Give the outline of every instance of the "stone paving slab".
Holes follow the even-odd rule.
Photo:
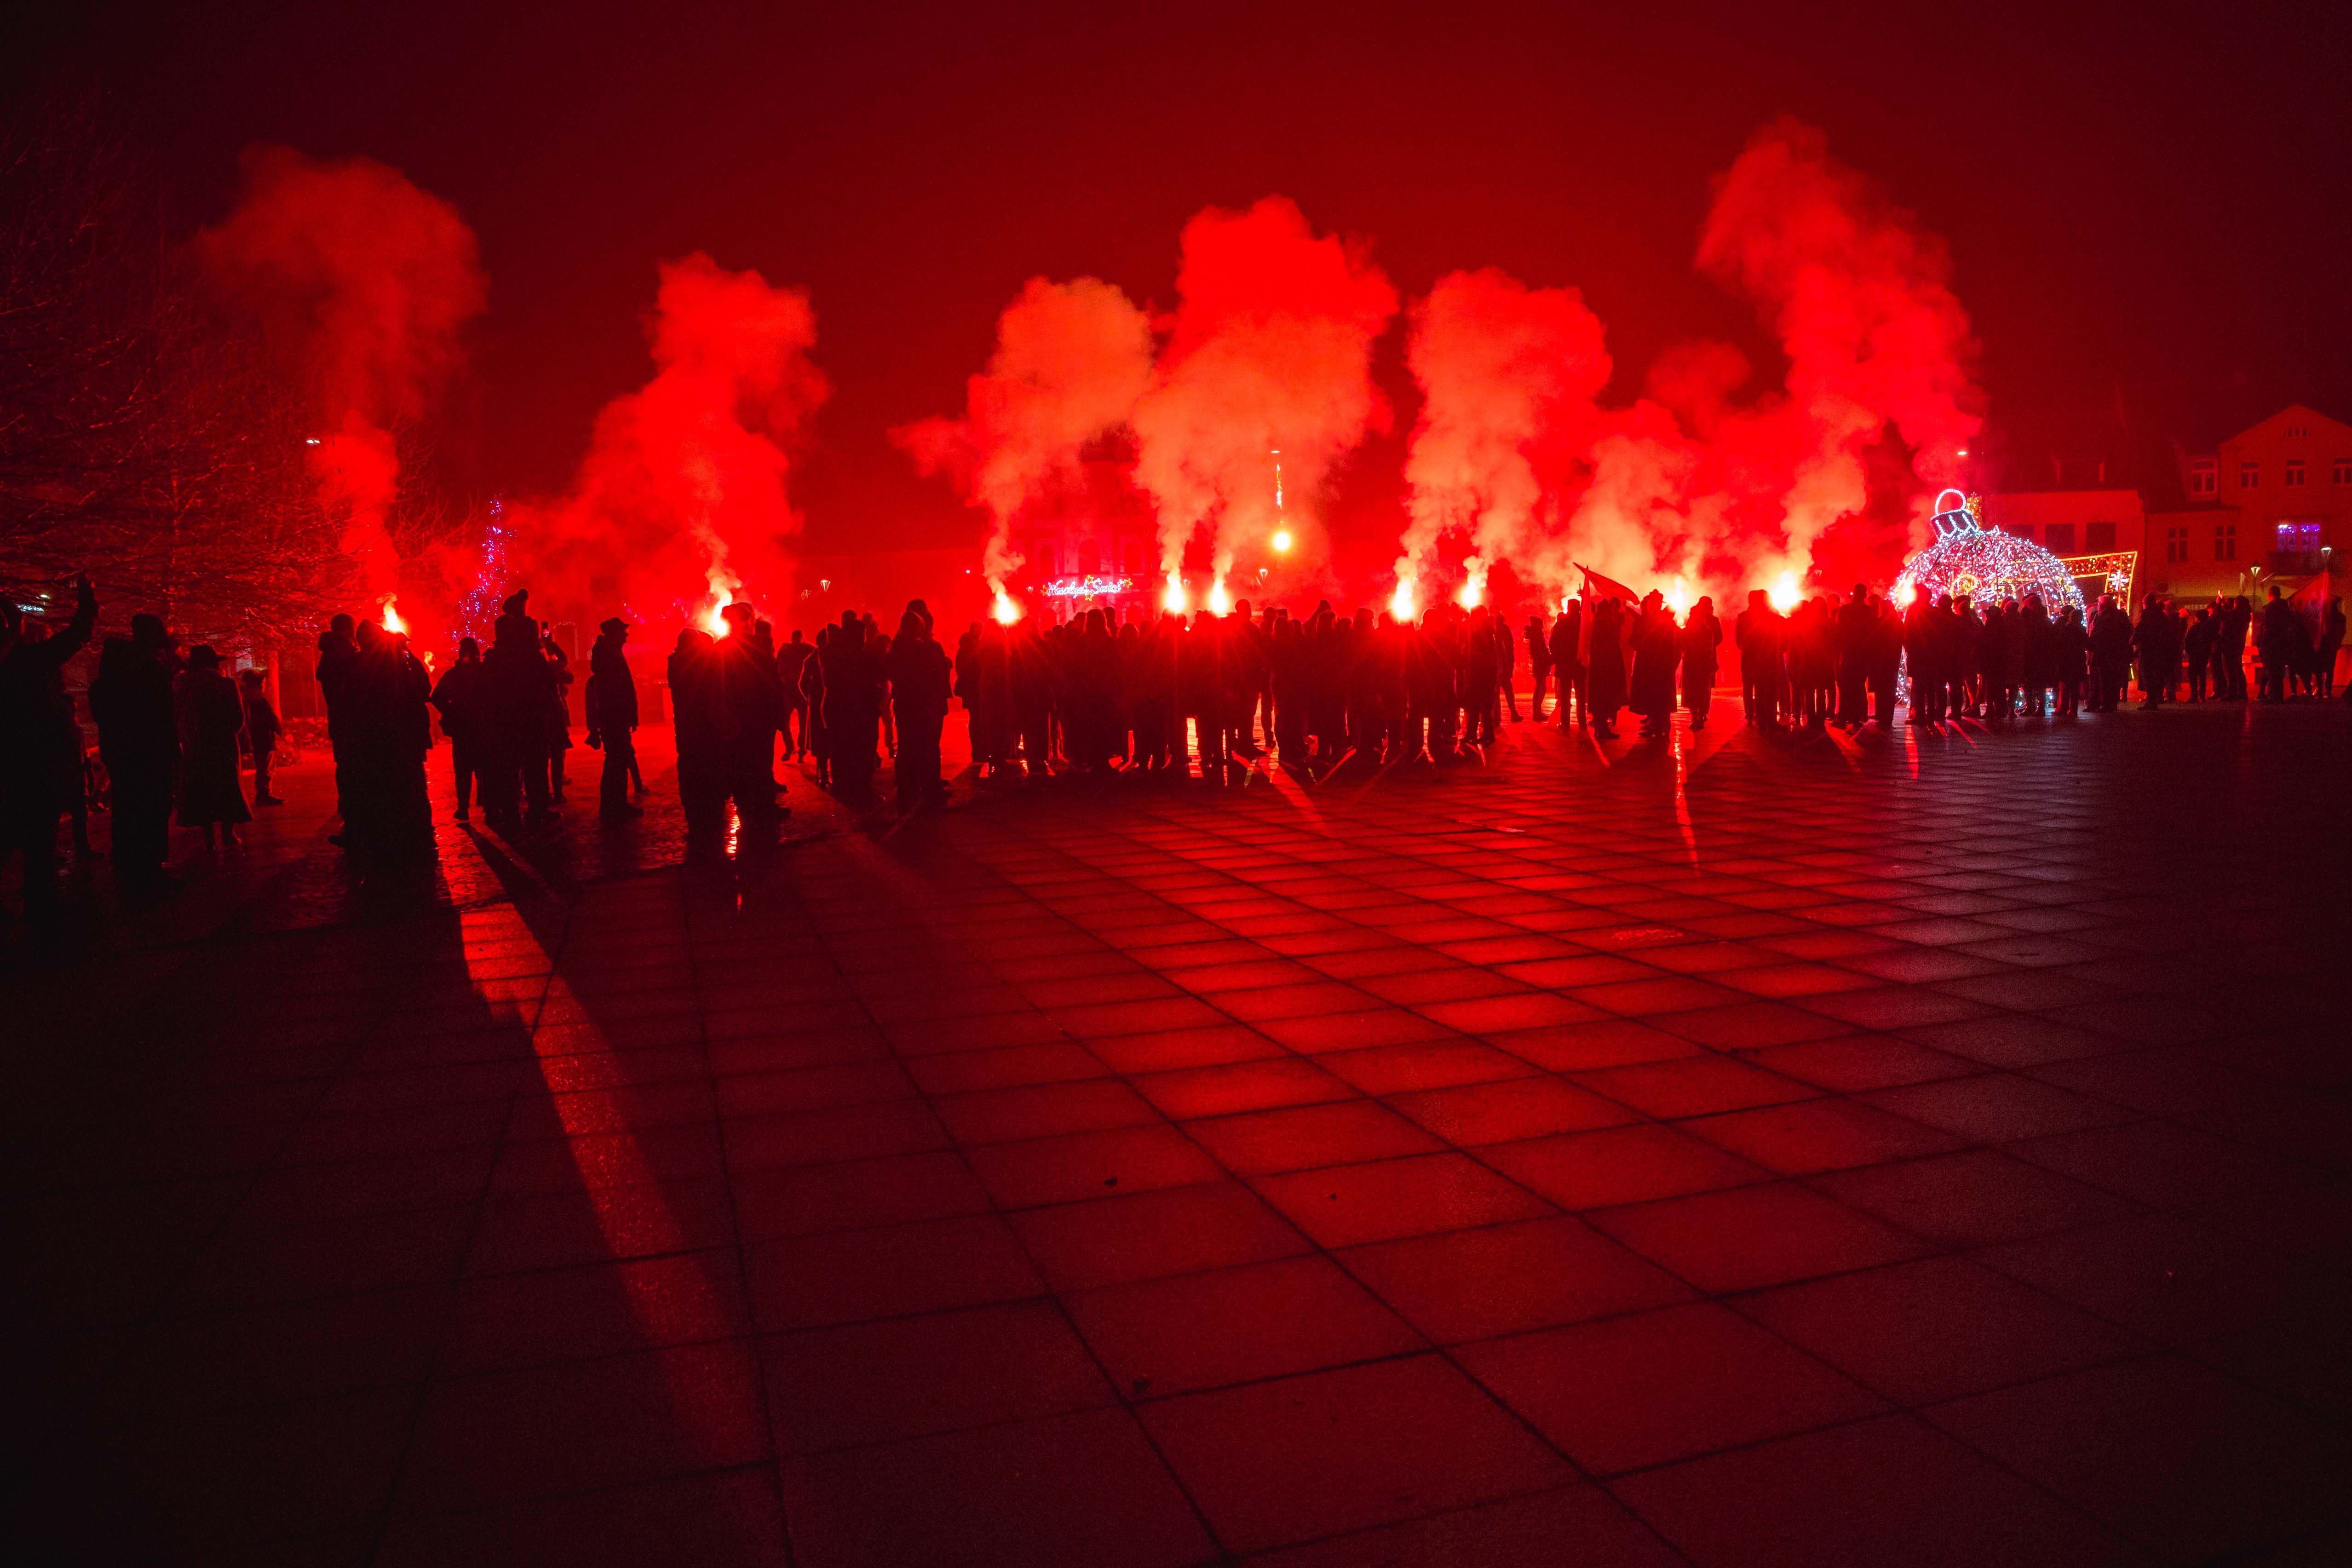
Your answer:
[[[370,883],[324,842],[331,785],[315,764],[284,776],[291,801],[160,906],[121,906],[98,874],[71,962],[14,947],[4,976],[8,1404],[36,1451],[26,1561],[950,1563],[1792,1563],[2335,1562],[2352,1551],[2352,1389],[2340,1332],[2352,1206],[2345,800],[2352,715],[2215,706],[1956,732],[1769,738],[1726,722],[1655,746],[1514,726],[1481,765],[1213,786],[958,785],[956,810],[911,821],[842,808],[797,778],[783,845],[683,870],[667,752],[648,733],[649,815],[607,830],[578,789],[559,828],[510,842],[443,824],[432,875]]]

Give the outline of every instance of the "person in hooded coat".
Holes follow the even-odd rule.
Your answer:
[[[483,810],[493,825],[503,829],[517,826],[525,801],[531,824],[547,820],[552,813],[548,774],[547,714],[558,698],[555,674],[543,656],[538,624],[520,612],[521,592],[508,600],[509,608],[494,623],[493,644],[483,655],[486,730],[481,756],[486,772]]]
[[[245,706],[235,681],[221,672],[221,657],[210,645],[199,643],[189,651],[186,666],[174,684],[174,715],[182,758],[178,809],[179,825],[204,829],[207,849],[213,847],[217,829],[221,848],[236,844],[236,825],[253,820],[240,782],[238,766],[245,727]]]
[[[1683,704],[1693,713],[1693,730],[1704,730],[1711,710],[1713,683],[1716,676],[1723,632],[1714,612],[1711,596],[1701,596],[1694,606],[1677,637],[1681,663]]]
[[[1679,656],[1676,625],[1659,591],[1654,590],[1643,601],[1633,634],[1633,661],[1631,683],[1631,705],[1643,717],[1643,735],[1656,737],[1670,731],[1675,705],[1675,675]]]
[[[895,767],[897,807],[902,815],[945,796],[946,787],[941,776],[941,734],[950,693],[950,662],[924,618],[911,605],[903,616],[887,654],[887,677],[900,743]]]

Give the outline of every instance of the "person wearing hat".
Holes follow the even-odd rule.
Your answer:
[[[198,643],[189,651],[186,666],[174,685],[173,709],[182,758],[178,815],[180,825],[203,829],[207,850],[213,848],[217,829],[219,848],[235,847],[236,824],[253,820],[239,779],[238,765],[245,728],[245,704],[235,682],[221,672],[221,656],[209,644]]]
[[[618,616],[601,622],[600,635],[592,648],[586,693],[587,746],[603,750],[604,759],[600,780],[600,812],[606,817],[635,816],[642,810],[628,800],[630,783],[638,774],[633,734],[639,721],[638,697],[624,650],[630,625]]]

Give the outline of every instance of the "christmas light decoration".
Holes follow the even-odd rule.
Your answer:
[[[2053,621],[2068,606],[2084,611],[2083,596],[2066,563],[2032,541],[1980,525],[1980,499],[1948,489],[1938,496],[1934,523],[1938,536],[1935,542],[1907,559],[1892,594],[1897,603],[1908,602],[1915,589],[1930,596],[1967,597],[1980,606],[2037,595]]]
[[[1124,577],[1087,575],[1059,578],[1046,583],[1043,591],[1047,596],[1056,598],[1091,598],[1120,595],[1135,591],[1134,580]]]

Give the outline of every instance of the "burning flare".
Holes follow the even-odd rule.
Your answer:
[[[1475,609],[1483,602],[1488,564],[1481,558],[1473,555],[1465,564],[1467,576],[1456,597],[1459,603],[1465,610]]]
[[[385,632],[397,635],[405,635],[408,630],[406,623],[394,608],[396,596],[388,595],[382,601],[376,619],[378,625]]]
[[[1000,587],[995,591],[993,606],[992,612],[994,620],[1002,625],[1010,626],[1015,623],[1022,618],[1023,612],[1021,606]]]
[[[1769,591],[1769,601],[1775,611],[1785,613],[1791,610],[1801,601],[1801,596],[1797,575],[1793,570],[1783,570]]]
[[[1294,541],[1292,534],[1286,528],[1276,532],[1272,537],[1271,543],[1273,549],[1278,553],[1286,553],[1292,549]]]
[[[1222,617],[1231,611],[1231,600],[1222,578],[1213,580],[1206,599],[1206,605],[1212,614]]]
[[[1416,613],[1413,580],[1410,578],[1400,578],[1390,604],[1391,615],[1402,623],[1412,621]]]
[[[1171,570],[1168,577],[1166,589],[1161,601],[1162,610],[1180,615],[1185,613],[1190,603],[1179,572]]]

